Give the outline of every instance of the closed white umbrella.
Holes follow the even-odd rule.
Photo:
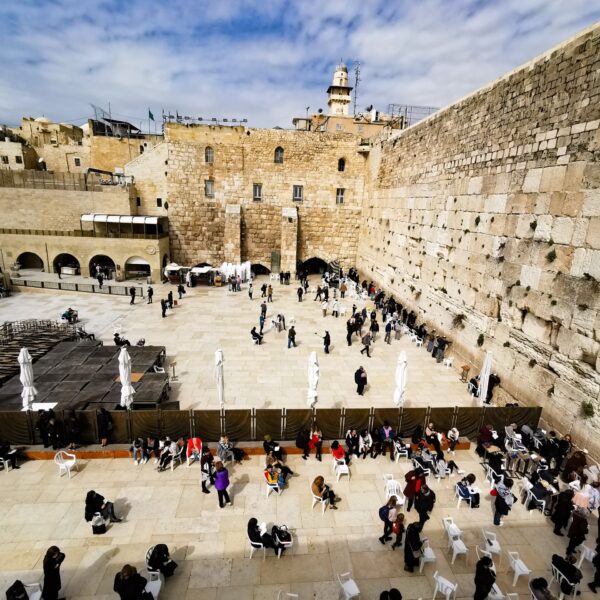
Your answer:
[[[311,408],[315,406],[317,401],[317,390],[319,378],[319,366],[316,352],[314,351],[309,355],[308,366],[308,385],[307,400],[308,404]]]
[[[489,382],[489,378],[491,373],[492,365],[492,353],[488,350],[486,354],[481,372],[480,373],[479,394],[479,398],[482,403],[486,402]]]
[[[407,374],[407,359],[406,352],[402,351],[399,355],[395,375],[395,388],[393,398],[393,402],[398,408],[404,404],[406,394]]]
[[[135,391],[131,383],[131,359],[127,351],[125,345],[121,349],[119,356],[119,370],[121,383],[122,387],[121,392],[121,406],[127,409],[130,409],[133,402],[133,397]]]
[[[224,399],[224,372],[223,367],[224,359],[222,350],[218,349],[215,353],[215,379],[217,391],[217,396],[219,403],[221,409],[223,409],[225,404]]]
[[[21,348],[18,359],[20,366],[20,380],[23,386],[23,389],[21,394],[24,410],[31,410],[34,401],[37,394],[37,390],[34,386],[34,377],[32,363],[32,359],[27,349],[28,348]]]

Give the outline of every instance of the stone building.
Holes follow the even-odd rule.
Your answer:
[[[478,373],[486,350],[493,353],[493,368],[502,379],[493,401],[500,403],[511,401],[544,406],[543,419],[562,433],[576,425],[579,441],[600,454],[600,443],[593,435],[600,423],[600,90],[597,79],[600,62],[600,26],[595,26],[404,131],[385,127],[369,140],[357,130],[310,128],[290,130],[167,123],[163,138],[134,142],[92,135],[89,147],[89,166],[109,170],[121,167],[132,178],[125,187],[99,186],[68,170],[54,173],[59,189],[42,189],[28,178],[0,187],[2,269],[26,252],[37,253],[47,269],[60,251],[77,254],[84,273],[94,253],[111,254],[125,264],[131,257],[147,261],[155,278],[168,258],[188,266],[249,260],[257,269],[294,271],[298,262],[314,265],[337,261],[345,267],[357,266],[365,279],[371,279],[452,341],[450,352]],[[157,236],[136,239],[132,229],[120,228],[132,216],[155,219]],[[354,120],[344,114],[345,101],[338,105],[342,113],[324,117]],[[584,419],[586,402],[595,408],[596,416]],[[107,217],[96,224],[94,214]],[[109,227],[109,214],[118,228]]]

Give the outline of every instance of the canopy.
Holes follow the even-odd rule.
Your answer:
[[[207,273],[213,271],[214,271],[218,270],[214,268],[209,266],[204,266],[206,267],[195,267],[191,269],[191,273],[198,275]]]
[[[406,396],[407,372],[407,359],[406,352],[402,351],[399,355],[395,375],[395,387],[393,399],[394,403],[397,407],[403,406]]]
[[[131,359],[127,351],[125,345],[121,349],[119,356],[119,370],[121,383],[122,387],[121,392],[121,406],[125,408],[130,409],[133,402],[133,397],[135,391],[131,383]]]
[[[121,215],[97,214],[94,213],[90,214],[82,214],[80,218],[81,222],[99,222],[104,223],[108,222],[113,223],[129,223],[155,225],[158,223],[159,217],[153,216],[143,216]]]
[[[319,379],[319,366],[316,352],[313,350],[309,356],[308,365],[308,380],[307,403],[311,408],[315,406],[317,402],[317,390]]]
[[[20,366],[20,380],[23,386],[23,389],[21,394],[24,410],[31,410],[34,401],[37,394],[37,390],[34,386],[34,377],[32,363],[32,359],[27,349],[28,348],[21,348],[18,359]]]
[[[486,354],[480,375],[479,392],[479,398],[482,403],[487,402],[487,395],[489,383],[489,378],[491,373],[492,365],[492,354],[489,350]]]
[[[251,274],[251,263],[247,261],[239,264],[227,263],[225,262],[220,266],[219,271],[226,277],[239,275],[244,282],[250,278]]]
[[[221,349],[215,350],[215,378],[217,393],[217,398],[219,402],[220,408],[223,409],[225,404],[224,399],[224,371],[223,367],[224,359],[223,353]]]

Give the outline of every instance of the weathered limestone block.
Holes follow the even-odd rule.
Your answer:
[[[296,264],[298,240],[298,217],[296,208],[283,208],[281,216],[281,272],[289,271],[293,274],[296,270]]]
[[[224,238],[223,243],[224,261],[239,264],[241,261],[241,209],[240,205],[228,205],[225,208]]]

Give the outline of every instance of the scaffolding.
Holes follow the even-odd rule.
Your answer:
[[[392,118],[396,118],[401,124],[401,128],[404,129],[411,126],[432,114],[439,109],[436,107],[421,106],[402,104],[388,104],[388,113]]]

